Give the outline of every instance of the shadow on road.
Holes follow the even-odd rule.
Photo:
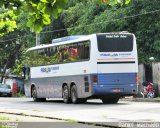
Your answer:
[[[100,101],[96,101],[92,100],[94,101],[90,100],[85,103],[73,104],[72,103],[66,104],[62,101],[64,100],[48,100],[44,102],[37,102],[31,101],[27,101],[25,102],[35,103],[33,104],[40,103],[46,104],[44,103],[49,104],[47,103],[52,104],[62,104],[67,106],[68,105],[76,105],[74,106],[79,105],[83,106],[90,105],[95,106],[93,105],[98,106],[96,105],[102,106],[111,105],[114,106],[112,105],[116,106],[123,105],[128,105],[131,103],[127,102],[119,102],[116,104],[104,104]]]

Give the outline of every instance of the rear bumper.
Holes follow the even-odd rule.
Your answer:
[[[102,95],[116,95],[123,96],[134,95],[138,93],[137,89],[137,85],[131,84],[129,85],[93,85],[93,91],[92,89],[93,95],[99,96]]]
[[[13,95],[10,93],[0,93],[0,97],[7,97],[7,96],[11,97]]]

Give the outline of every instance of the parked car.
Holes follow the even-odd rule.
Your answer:
[[[0,83],[0,96],[7,96],[11,97],[12,95],[12,90],[10,85],[6,84],[4,84]]]

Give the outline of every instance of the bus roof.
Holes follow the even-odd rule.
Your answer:
[[[89,37],[92,35],[81,35],[77,36],[69,36],[56,39],[54,39],[52,40],[52,44],[44,44],[33,47],[28,49],[27,52],[30,51],[38,49],[45,48],[49,47],[54,46],[65,44],[72,43],[79,41],[87,40],[91,38]]]
[[[68,36],[60,38],[54,39],[52,41],[52,45],[54,43],[58,43],[68,41],[79,39],[86,37],[88,35],[81,35],[77,36]]]
[[[95,35],[104,34],[133,34],[126,31],[122,31],[120,32],[113,32],[103,33],[99,33],[87,35],[83,35],[69,36],[63,37],[61,38],[53,39],[51,44],[44,44],[33,47],[28,49],[27,52],[30,51],[38,49],[47,48],[48,47],[60,45],[66,44],[73,43],[78,41],[89,40],[91,36]]]

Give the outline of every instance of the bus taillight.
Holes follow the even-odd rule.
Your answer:
[[[98,78],[97,75],[93,75],[92,79],[93,83],[97,83],[98,82]]]
[[[136,73],[136,82],[138,82],[138,73]]]

